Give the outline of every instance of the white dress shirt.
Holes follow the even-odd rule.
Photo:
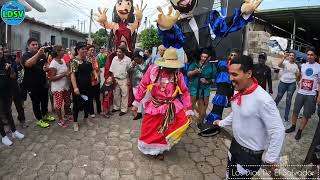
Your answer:
[[[285,129],[276,104],[270,95],[262,88],[259,85],[256,90],[250,94],[242,96],[241,106],[238,105],[236,100],[231,103],[232,109],[232,113],[218,124],[222,127],[232,126],[233,134],[236,141],[242,146],[250,149],[255,151],[266,150],[265,161],[269,163],[275,163],[279,158],[285,135]],[[270,145],[267,147],[268,143]]]

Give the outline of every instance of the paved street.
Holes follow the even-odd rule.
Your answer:
[[[26,113],[28,120],[29,128],[21,130],[27,137],[22,141],[15,140],[13,146],[9,147],[0,146],[0,177],[5,180],[12,180],[19,179],[23,180],[34,179],[46,179],[57,180],[72,179],[77,180],[84,179],[88,180],[111,179],[186,179],[194,180],[199,179],[217,180],[224,179],[227,159],[227,147],[230,142],[230,136],[224,133],[212,138],[203,138],[198,136],[194,125],[191,126],[181,142],[177,145],[169,152],[165,154],[165,161],[160,161],[144,155],[137,149],[137,138],[139,137],[141,121],[132,121],[129,114],[123,117],[119,117],[117,113],[109,119],[100,118],[100,116],[95,118],[95,126],[91,127],[81,124],[80,132],[74,133],[71,127],[64,129],[53,123],[49,129],[43,129],[36,127],[33,118],[31,103],[28,101],[26,105]],[[303,134],[301,141],[294,140],[295,133],[286,135],[286,141],[283,152],[283,156],[288,158],[288,164],[302,164],[313,137],[316,125],[318,121],[315,115]],[[284,110],[285,97],[279,106],[280,112],[283,116]],[[231,110],[227,109],[224,115],[226,116]],[[275,97],[277,82],[274,83]],[[288,127],[290,123],[285,123]]]
[[[96,118],[94,127],[90,127],[80,124],[80,132],[74,133],[72,128],[64,129],[54,124],[48,129],[43,129],[36,127],[34,121],[31,121],[33,115],[30,102],[26,103],[26,113],[31,127],[21,130],[27,137],[21,142],[15,140],[13,146],[9,147],[0,146],[0,176],[4,180],[13,180],[18,179],[25,180],[42,179],[61,180],[69,179],[76,180],[84,179],[88,180],[111,179],[157,179],[161,180],[172,179],[185,179],[196,180],[205,179],[210,180],[223,179],[225,175],[227,153],[227,149],[224,144],[225,138],[222,134],[214,138],[201,138],[195,133],[194,126],[189,129],[187,134],[179,144],[173,148],[170,152],[166,153],[164,161],[160,161],[143,155],[137,148],[137,139],[139,135],[140,121],[132,121],[129,115],[120,118],[117,113],[109,119]]]

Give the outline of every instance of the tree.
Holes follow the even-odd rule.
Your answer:
[[[92,34],[93,43],[98,46],[100,47],[102,46],[106,46],[108,42],[109,35],[108,31],[107,31],[104,29],[99,29],[98,31]]]
[[[155,29],[152,25],[151,28],[148,28],[142,31],[139,37],[140,43],[141,41],[142,48],[146,49],[150,49],[154,47],[158,47],[162,42],[159,36],[158,35],[157,29]]]

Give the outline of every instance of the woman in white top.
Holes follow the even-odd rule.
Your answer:
[[[51,82],[51,90],[53,94],[55,103],[55,110],[59,119],[58,124],[63,127],[67,127],[68,126],[67,121],[63,118],[62,111],[61,111],[63,103],[64,103],[64,109],[65,115],[71,117],[70,103],[71,105],[70,90],[69,72],[66,64],[62,58],[63,58],[65,51],[65,49],[61,46],[54,46],[53,49],[52,55],[53,59],[49,67],[49,79]]]
[[[278,88],[278,92],[277,96],[275,100],[276,104],[278,105],[285,93],[287,92],[286,103],[285,113],[284,117],[285,121],[288,121],[289,112],[290,112],[292,98],[294,93],[296,89],[297,78],[299,71],[298,65],[295,62],[295,54],[294,52],[290,52],[288,57],[284,56],[282,60],[281,61],[280,60],[279,67],[283,68],[282,74]]]

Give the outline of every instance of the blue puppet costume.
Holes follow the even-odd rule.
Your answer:
[[[202,129],[200,135],[205,136],[211,136],[216,133],[212,130],[212,126],[209,126],[216,120],[221,120],[222,118],[223,111],[225,107],[229,106],[230,100],[234,93],[234,88],[230,79],[229,73],[229,69],[231,61],[239,56],[239,52],[240,53],[238,49],[233,49],[227,54],[228,58],[229,59],[224,59],[219,61],[216,66],[217,66],[217,74],[216,79],[215,81],[217,86],[217,90],[215,95],[212,101],[213,106],[211,111],[209,115],[207,117],[205,121],[205,125]]]
[[[172,7],[170,7],[168,16],[164,14],[161,8],[158,9],[160,13],[157,20],[158,30],[159,34],[162,39],[163,45],[167,47],[183,48],[189,60],[189,63],[198,58],[202,49],[206,49],[210,51],[214,59],[215,57],[214,40],[218,37],[224,37],[228,34],[239,30],[246,26],[247,23],[253,20],[252,14],[254,11],[260,4],[262,0],[255,0],[252,2],[246,1],[242,5],[241,9],[235,9],[234,15],[226,18],[220,16],[218,11],[214,10],[197,15],[191,14],[198,4],[198,0],[169,0],[175,10],[178,10],[175,15],[172,15]],[[221,119],[221,112],[228,102],[226,96],[222,95],[214,97],[214,104],[217,104],[222,107],[215,109],[216,113],[211,114],[209,118],[205,122],[205,129],[200,129],[203,133],[203,130],[213,129],[213,134],[218,127],[212,127],[213,120]],[[221,71],[218,75],[217,80],[232,85],[229,78],[227,61],[220,61],[217,65],[217,69]],[[218,93],[227,87],[218,88]]]

